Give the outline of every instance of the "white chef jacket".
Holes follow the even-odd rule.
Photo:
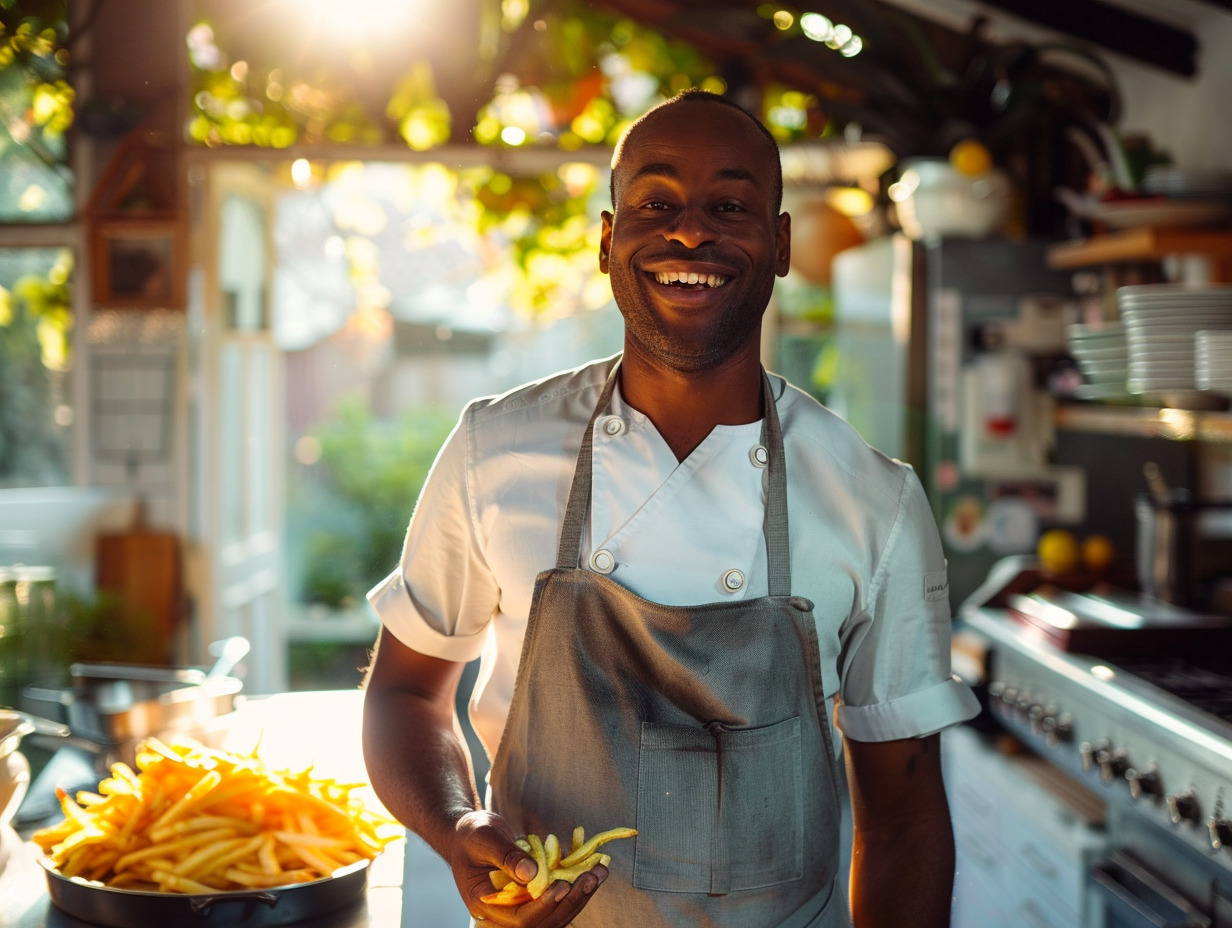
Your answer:
[[[807,395],[772,375],[786,456],[793,593],[813,601],[825,694],[843,697],[837,720],[846,737],[869,741],[924,736],[977,714],[975,696],[950,674],[950,616],[944,559],[932,514],[913,469],[871,449],[852,428]],[[439,454],[415,508],[398,567],[367,596],[388,632],[416,651],[453,662],[483,658],[470,705],[471,723],[493,757],[510,705],[536,574],[555,565],[560,526],[583,432],[614,359],[607,359],[469,404]],[[609,414],[595,422],[591,511],[580,560],[648,600],[668,605],[691,605],[768,595],[761,423],[718,427],[681,463],[646,416],[624,403],[617,388]]]

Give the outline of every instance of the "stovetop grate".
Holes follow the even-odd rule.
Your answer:
[[[1217,665],[1200,666],[1186,660],[1162,658],[1117,660],[1117,667],[1168,693],[1199,709],[1226,721],[1232,722],[1232,669],[1226,669]]]

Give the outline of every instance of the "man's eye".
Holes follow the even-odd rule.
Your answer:
[[[655,210],[661,210],[670,208],[670,204],[666,201],[659,199],[653,199],[644,203],[643,208]]]
[[[738,203],[729,202],[719,204],[717,210],[721,212],[744,212],[744,207]]]

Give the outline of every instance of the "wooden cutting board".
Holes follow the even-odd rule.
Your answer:
[[[180,538],[175,534],[139,526],[124,532],[101,534],[96,538],[96,565],[95,584],[98,591],[113,593],[118,597],[123,615],[135,623],[150,625],[155,640],[149,642],[148,654],[167,664],[173,663],[174,638],[184,611]]]

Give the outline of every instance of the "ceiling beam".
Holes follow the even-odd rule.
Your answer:
[[[1059,31],[1185,77],[1196,75],[1196,55],[1198,44],[1192,33],[1176,27],[1098,0],[1067,0],[1063,3],[1042,3],[1037,0],[982,0],[986,5],[1000,9],[1022,19]],[[1232,0],[1208,0],[1226,8],[1232,6]]]

